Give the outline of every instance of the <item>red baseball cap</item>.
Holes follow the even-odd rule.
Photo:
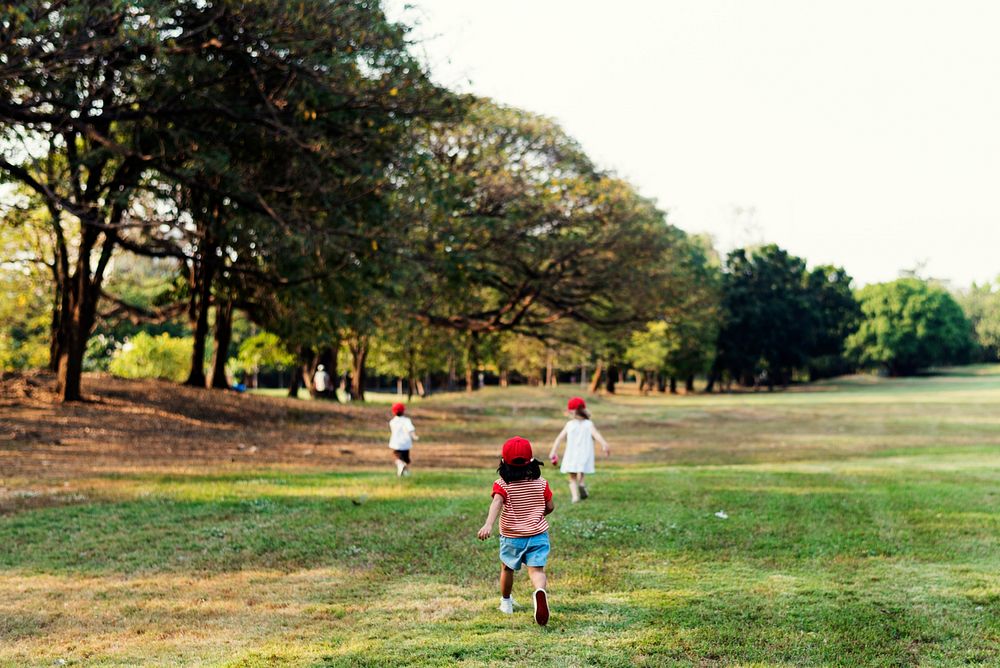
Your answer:
[[[504,462],[510,465],[517,466],[524,466],[530,463],[533,459],[533,455],[531,443],[526,439],[519,437],[514,437],[507,440],[504,444],[502,450],[502,457]]]
[[[586,406],[584,399],[580,397],[573,397],[568,400],[567,409],[570,410],[576,410],[579,408],[585,408]]]
[[[402,415],[405,411],[405,405],[402,403],[394,403],[391,408],[392,413],[397,416]]]

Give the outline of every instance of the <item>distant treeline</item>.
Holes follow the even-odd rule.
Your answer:
[[[102,368],[126,376],[160,376],[193,385],[221,388],[266,377],[311,390],[319,366],[360,400],[372,376],[422,394],[440,386],[476,388],[482,374],[497,382],[554,382],[561,374],[610,391],[629,369],[647,390],[672,390],[706,377],[708,390],[735,384],[771,386],[868,367],[905,375],[935,365],[996,358],[1000,312],[994,286],[979,286],[960,296],[964,308],[942,287],[912,277],[855,291],[843,268],[813,267],[775,246],[739,249],[720,259],[707,238],[686,234],[627,182],[599,168],[554,121],[486,100],[460,96],[435,84],[411,52],[406,26],[389,21],[376,1],[100,3],[73,0],[63,3],[25,3],[0,7],[0,173],[6,181],[0,235],[0,364],[6,369],[48,365],[58,376],[62,399],[79,399],[81,371]]]

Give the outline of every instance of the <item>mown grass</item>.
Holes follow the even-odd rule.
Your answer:
[[[592,499],[572,507],[558,477],[549,572],[554,615],[547,629],[533,626],[524,576],[514,586],[523,608],[510,618],[496,612],[496,541],[480,543],[473,537],[485,513],[493,472],[487,469],[417,470],[415,476],[399,481],[386,470],[282,470],[102,476],[70,481],[74,501],[0,516],[0,664],[77,665],[366,666],[405,665],[831,665],[835,666],[1000,665],[1000,377],[985,372],[905,381],[848,381],[791,393],[675,398],[624,397],[593,402],[611,442],[639,442],[592,477]],[[568,389],[534,390],[440,397],[425,404],[441,411],[466,407],[466,426],[503,435],[528,428],[543,435],[560,421],[550,408]],[[417,447],[433,453],[433,431]]]

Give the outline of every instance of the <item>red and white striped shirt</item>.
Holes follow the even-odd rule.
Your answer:
[[[546,502],[552,499],[552,493],[547,482],[543,477],[535,480],[521,480],[508,483],[498,478],[493,485],[492,495],[501,495],[504,501],[500,517],[500,534],[507,538],[533,536],[547,531],[549,527],[545,515]]]

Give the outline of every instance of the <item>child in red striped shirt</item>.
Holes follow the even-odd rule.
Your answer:
[[[534,459],[530,442],[520,437],[513,437],[504,444],[498,472],[501,477],[494,482],[492,493],[493,497],[485,523],[478,533],[479,540],[487,540],[499,513],[500,518],[500,559],[502,563],[500,578],[501,599],[500,611],[512,615],[514,602],[511,596],[514,574],[525,563],[534,589],[533,597],[535,621],[540,625],[548,624],[549,612],[546,589],[547,579],[544,569],[550,549],[546,516],[554,510],[552,493],[546,480],[541,477],[540,462]]]

